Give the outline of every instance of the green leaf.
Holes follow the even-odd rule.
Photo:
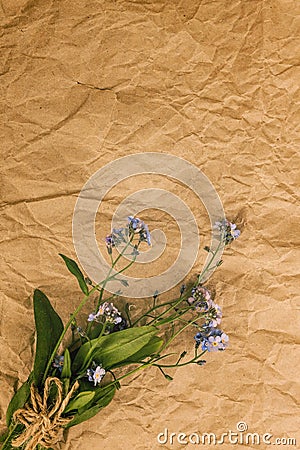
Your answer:
[[[136,353],[146,345],[157,332],[157,328],[150,326],[146,326],[144,327],[130,328],[104,337],[94,354],[94,358],[100,362],[104,368],[109,368],[118,363],[127,359]]]
[[[115,385],[109,385],[107,386],[102,386],[98,388],[97,388],[94,399],[94,403],[98,403],[96,405],[107,406],[109,402],[108,401],[109,398],[112,399],[116,391],[116,389]]]
[[[62,380],[63,386],[63,390],[65,397],[68,394],[69,390],[70,382],[70,378],[63,378]]]
[[[36,289],[34,292],[34,312],[37,337],[36,350],[33,373],[34,377],[34,382],[36,386],[40,385],[42,379],[47,366],[48,361],[64,329],[63,324],[58,314],[56,313],[46,295],[40,290]]]
[[[8,427],[10,425],[13,414],[16,410],[23,407],[27,401],[29,397],[30,393],[30,385],[28,381],[28,379],[17,391],[12,398],[8,406],[6,414],[6,422]]]
[[[75,358],[72,368],[76,373],[79,369],[83,372],[93,359],[101,363],[103,367],[107,369],[120,362],[127,359],[146,345],[157,332],[156,328],[152,326],[140,327],[130,328],[104,336],[86,343],[80,348]]]
[[[179,316],[177,312],[176,314],[174,314],[164,319],[162,318],[157,320],[157,326],[160,326],[165,324],[174,322],[178,317]]]
[[[157,336],[153,336],[147,344],[138,351],[121,363],[117,364],[116,364],[111,368],[114,368],[125,365],[135,363],[137,363],[141,361],[145,358],[158,353],[163,343],[163,339]]]
[[[68,349],[66,349],[64,353],[64,358],[62,371],[61,376],[61,378],[70,378],[71,376],[71,362],[70,353]]]
[[[88,353],[92,351],[94,347],[93,347],[99,338],[98,339],[94,339],[89,341],[82,345],[81,346],[77,352],[72,364],[72,372],[78,376],[79,372],[84,370],[86,365],[84,360],[88,360]]]
[[[66,413],[73,410],[77,410],[81,409],[93,400],[93,399],[95,395],[95,391],[86,391],[78,394],[75,398],[70,401],[66,408],[65,407],[64,413]]]
[[[88,336],[90,339],[94,339],[98,338],[103,328],[104,324],[102,323],[94,323],[93,326],[88,334]]]
[[[136,353],[130,358],[128,359],[137,361],[138,360],[142,360],[142,359],[158,353],[161,348],[163,344],[163,339],[157,336],[153,336],[147,345],[144,346],[141,350]]]
[[[54,404],[56,399],[58,395],[58,388],[56,384],[55,383],[51,383],[49,390],[48,399],[49,404]]]
[[[173,381],[173,379],[170,375],[166,374],[164,374],[164,377],[169,381]]]
[[[95,405],[81,413],[76,414],[73,420],[66,425],[66,428],[68,428],[83,422],[89,419],[97,414],[100,410],[108,405],[114,397],[116,390],[114,386],[110,386],[109,388],[101,388],[96,391],[93,403],[97,403]]]
[[[85,295],[88,295],[89,291],[84,277],[76,262],[75,261],[60,253],[59,255],[63,258],[68,269],[77,279],[80,287],[82,291]]]
[[[97,414],[103,407],[98,405],[95,405],[81,413],[76,414],[73,420],[68,423],[65,427],[65,428],[69,428],[73,426],[77,425],[91,418]]]

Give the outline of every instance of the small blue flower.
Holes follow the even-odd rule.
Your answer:
[[[200,332],[198,332],[194,337],[194,338],[196,342],[196,347],[200,347],[199,346],[206,338],[205,334],[204,334]]]
[[[129,230],[133,233],[139,233],[141,242],[142,241],[146,241],[150,247],[151,244],[151,237],[148,226],[143,221],[138,218],[134,218],[133,216],[128,216],[128,222]]]
[[[128,229],[122,228],[116,229],[118,228],[113,228],[111,234],[107,235],[105,239],[105,241],[109,255],[110,254],[112,253],[112,248],[117,246],[123,243],[127,243],[124,235],[128,235]]]
[[[128,324],[126,319],[122,317],[120,317],[118,322],[115,322],[115,324],[112,330],[112,332],[122,331],[123,330],[128,328]]]
[[[221,330],[217,329],[211,329],[206,331],[208,333],[202,333],[198,332],[194,338],[196,342],[196,347],[199,347],[201,345],[202,350],[205,351],[214,352],[219,350],[222,351],[228,347],[229,343],[229,339],[228,335]]]
[[[192,289],[191,294],[191,298],[190,296],[187,300],[190,305],[196,304],[195,303],[195,302],[200,301],[204,301],[205,303],[209,303],[211,300],[211,295],[209,290],[204,286],[202,286],[199,284]]]
[[[90,322],[91,322],[97,319],[98,315],[97,317],[97,314],[92,313],[90,314],[89,315],[87,321]]]
[[[128,236],[128,229],[124,228],[117,228],[119,229],[113,228],[112,232],[112,236],[114,241],[115,246],[117,246],[123,243],[126,243],[126,239]]]
[[[231,230],[230,228],[230,230],[231,234],[233,238],[233,239],[237,239],[240,235],[241,234],[240,230],[236,229],[237,225],[229,222]]]
[[[210,335],[202,344],[202,348],[203,350],[207,350],[210,352],[214,352],[220,350],[222,351],[226,349],[226,348],[229,344],[229,338],[225,333],[220,330],[213,330]]]
[[[125,228],[118,228],[120,229],[113,228],[112,232],[113,236],[120,236],[118,237],[122,240],[124,240],[124,235],[123,237],[124,229]]]
[[[128,216],[129,227],[135,232],[140,232],[142,229],[144,225],[144,222],[139,219],[140,218],[135,218],[132,216]]]
[[[213,301],[212,300],[210,292],[206,287],[199,285],[198,285],[193,288],[191,292],[191,296],[187,299],[187,302],[194,307],[196,311],[201,312],[205,312],[209,310],[212,306]]]
[[[55,357],[52,365],[56,368],[61,372],[63,367],[64,361],[64,356],[62,356],[56,355]]]
[[[107,235],[105,239],[106,246],[107,248],[108,254],[112,254],[112,248],[115,247],[115,242],[114,238],[112,234],[108,235]]]
[[[76,330],[79,334],[80,336],[86,338],[87,336],[86,332],[80,327],[78,326],[77,325]]]
[[[218,305],[212,301],[211,304],[210,308],[211,308],[208,315],[211,320],[209,322],[209,327],[214,328],[215,328],[219,325],[220,325],[222,318],[222,311],[219,305]]]
[[[112,234],[108,235],[107,235],[105,239],[106,245],[109,247],[113,247],[115,246],[114,239],[112,235]]]
[[[94,386],[95,386],[100,383],[104,376],[106,372],[105,369],[104,370],[100,364],[99,366],[97,366],[95,370],[91,368],[90,367],[87,371],[88,380],[91,382],[94,382]]]
[[[88,317],[88,322],[92,322],[94,321],[99,322],[103,321],[100,319],[105,318],[106,323],[110,323],[116,325],[121,323],[123,319],[121,314],[119,310],[115,307],[113,303],[105,302],[100,305],[100,306],[97,312],[95,313],[90,313]]]
[[[232,223],[225,219],[224,220],[215,222],[214,227],[212,227],[216,229],[220,232],[226,246],[227,245],[231,243],[231,242],[239,237],[241,233],[237,228],[236,224]]]

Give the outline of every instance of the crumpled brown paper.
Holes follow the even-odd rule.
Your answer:
[[[34,335],[32,295],[35,286],[44,290],[65,320],[81,298],[76,283],[67,273],[57,254],[61,252],[74,257],[72,238],[72,215],[77,196],[88,178],[107,163],[125,155],[149,151],[168,153],[182,157],[199,167],[215,186],[225,206],[227,217],[241,225],[243,234],[224,255],[224,264],[208,282],[217,292],[217,301],[223,308],[223,328],[230,336],[231,347],[223,353],[207,355],[206,367],[190,366],[172,372],[175,381],[169,383],[153,368],[125,382],[111,404],[98,416],[71,430],[64,448],[68,450],[111,449],[131,448],[137,450],[162,448],[156,437],[167,428],[170,433],[212,432],[220,435],[236,428],[238,421],[246,422],[249,432],[270,433],[276,438],[286,437],[297,438],[299,444],[299,354],[295,351],[300,328],[296,305],[297,249],[299,244],[296,176],[299,165],[296,144],[298,123],[299,69],[299,1],[195,1],[191,0],[153,1],[43,1],[7,0],[2,2],[1,73],[2,80],[1,250],[0,381],[1,430],[5,430],[5,411],[16,387],[27,378],[32,366]],[[130,190],[138,186],[130,179],[114,189],[102,204],[97,229],[98,241],[106,234],[111,212]],[[208,225],[204,218],[205,211],[199,200],[175,182],[161,178],[158,182],[163,188],[172,189],[189,204],[203,230]],[[190,331],[174,345],[174,349],[193,351],[193,337]],[[157,210],[147,216],[150,226],[164,227],[167,223]],[[151,186],[151,176],[140,177],[138,188]],[[169,225],[170,245],[177,230]],[[183,448],[175,440],[164,448]],[[230,450],[234,444],[226,442],[219,447]],[[195,266],[195,273],[201,269],[201,255]],[[258,448],[270,448],[262,443]]]

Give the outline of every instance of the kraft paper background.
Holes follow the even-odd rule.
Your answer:
[[[239,225],[243,234],[225,253],[223,266],[209,279],[209,286],[216,291],[216,300],[223,308],[223,328],[230,336],[230,348],[224,353],[208,354],[206,367],[190,366],[170,372],[175,381],[169,383],[154,368],[125,381],[110,406],[88,422],[72,429],[63,448],[70,450],[183,448],[179,443],[159,445],[155,437],[166,428],[174,433],[211,432],[219,434],[235,429],[239,421],[247,422],[249,432],[271,433],[276,437],[295,437],[299,441],[299,352],[296,347],[299,336],[299,319],[296,284],[299,241],[299,212],[297,200],[299,105],[299,1],[291,0],[121,1],[83,0],[3,0],[1,4],[1,94],[1,246],[0,393],[1,430],[5,429],[5,411],[16,387],[27,378],[33,361],[34,339],[32,292],[37,286],[46,293],[65,320],[81,298],[76,282],[68,273],[59,257],[59,251],[76,258],[72,238],[72,216],[77,196],[87,179],[100,168],[119,157],[149,151],[180,156],[200,168],[214,185],[222,200],[228,218]],[[205,209],[188,188],[163,177],[140,176],[117,185],[101,205],[97,221],[97,236],[100,247],[105,251],[102,239],[107,233],[112,212],[127,195],[135,190],[153,186],[173,191],[189,205],[198,221],[201,234],[209,230]],[[177,250],[178,230],[174,221],[154,209],[146,211],[142,218],[153,228],[163,229],[168,237],[170,255]],[[187,332],[173,348],[178,351],[193,350],[193,332]],[[219,448],[270,448],[265,444],[257,446],[225,443]],[[203,257],[201,252],[189,279],[202,268]],[[166,257],[153,270],[157,272],[168,263]],[[175,288],[164,300],[179,291]],[[142,308],[142,300],[137,300],[137,308]]]

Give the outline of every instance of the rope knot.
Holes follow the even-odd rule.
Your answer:
[[[30,388],[30,404],[27,403],[24,408],[19,409],[13,413],[13,418],[15,421],[25,425],[25,429],[22,434],[12,441],[13,447],[19,447],[26,443],[25,450],[34,450],[38,444],[46,448],[50,448],[60,440],[64,426],[72,420],[72,418],[63,418],[61,415],[69,402],[73,394],[79,385],[77,380],[63,400],[63,386],[61,381],[55,377],[47,377],[44,388],[43,399],[40,395],[36,387],[32,384]],[[54,404],[51,408],[48,405],[50,390],[52,382],[56,385],[57,391]]]

